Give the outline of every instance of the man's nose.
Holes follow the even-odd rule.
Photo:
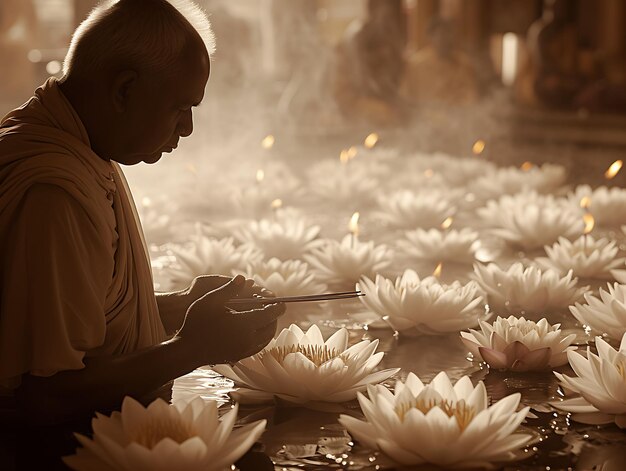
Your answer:
[[[192,134],[193,130],[193,120],[192,111],[188,110],[183,114],[179,120],[178,124],[178,128],[177,130],[180,137],[186,137]]]

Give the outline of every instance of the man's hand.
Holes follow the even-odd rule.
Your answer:
[[[184,291],[185,295],[189,301],[189,306],[194,302],[208,293],[217,289],[223,286],[233,279],[231,277],[220,275],[203,275],[195,278],[188,289]],[[251,279],[246,279],[242,289],[238,292],[236,297],[254,297],[259,296],[266,297],[275,296],[272,292],[258,285]]]
[[[189,308],[183,326],[177,335],[187,346],[200,354],[207,364],[213,364],[239,360],[257,353],[271,340],[275,333],[277,318],[284,313],[286,307],[282,303],[267,305],[261,308],[238,312],[226,307],[227,301],[238,296],[253,294],[253,285],[242,276],[238,275],[194,301]],[[190,296],[194,289],[201,290],[220,280],[204,280],[211,277],[200,277],[195,280],[190,289]]]

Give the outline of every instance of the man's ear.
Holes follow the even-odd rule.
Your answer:
[[[126,110],[130,95],[133,91],[138,75],[134,70],[125,70],[118,73],[114,78],[112,92],[112,97],[115,110],[121,113]]]

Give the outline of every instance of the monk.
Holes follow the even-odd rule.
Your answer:
[[[192,108],[202,102],[215,43],[207,17],[195,4],[182,0],[111,0],[96,8],[74,33],[65,61],[62,79],[50,78],[24,106],[9,113],[0,124],[0,410],[12,410],[33,424],[58,423],[118,407],[125,395],[148,399],[163,384],[202,365],[234,361],[261,351],[275,333],[276,319],[285,311],[282,303],[241,312],[232,311],[227,304],[232,297],[268,294],[242,277],[205,276],[197,278],[187,290],[155,296],[148,257],[130,191],[118,164],[154,163],[177,147],[180,139],[193,132]]]

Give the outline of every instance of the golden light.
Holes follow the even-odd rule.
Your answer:
[[[590,213],[585,213],[583,216],[583,221],[585,225],[583,233],[585,234],[589,234],[593,229],[595,225],[595,220],[592,214]]]
[[[587,209],[590,207],[591,203],[591,199],[589,196],[585,196],[583,197],[582,197],[579,204],[582,209]]]
[[[142,206],[145,207],[150,207],[152,204],[152,202],[150,198],[148,197],[143,197],[141,201],[142,201]]]
[[[351,146],[347,151],[348,158],[351,160],[352,159],[357,156],[358,151],[356,147],[355,146]]]
[[[432,276],[439,278],[441,275],[442,274],[443,262],[440,262],[437,266],[433,272]]]
[[[345,164],[346,163],[349,161],[349,158],[347,149],[343,149],[340,153],[339,159],[341,163]]]
[[[485,140],[479,139],[474,142],[474,143],[472,147],[472,151],[475,155],[479,155],[482,154],[486,146]]]
[[[265,137],[261,142],[261,146],[265,149],[271,149],[273,146],[275,142],[275,138],[274,136],[270,134]]]
[[[424,172],[424,176],[427,178],[432,178],[434,175],[434,171],[431,169],[426,169]]]
[[[359,233],[359,228],[358,223],[360,215],[358,211],[353,213],[350,220],[348,227],[349,227],[349,231],[356,237]]]
[[[521,170],[527,172],[531,170],[535,165],[532,162],[526,161],[522,163],[520,167]]]
[[[276,210],[282,207],[283,205],[283,201],[279,198],[275,198],[271,203],[271,208],[274,210]]]
[[[623,165],[623,161],[621,160],[616,160],[616,161],[612,163],[604,174],[606,179],[611,179],[615,177],[619,172],[621,169]]]
[[[365,139],[364,142],[364,146],[369,149],[370,149],[374,148],[377,143],[379,139],[379,135],[377,133],[373,132],[374,133],[370,133]]]
[[[449,229],[453,222],[453,217],[448,217],[442,222],[441,227],[443,229]]]
[[[256,172],[256,181],[257,183],[261,183],[264,179],[265,177],[265,173],[263,169],[258,169]]]

